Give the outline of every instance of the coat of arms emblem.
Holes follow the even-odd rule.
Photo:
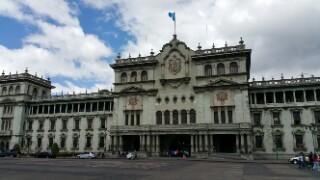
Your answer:
[[[173,58],[169,60],[169,71],[173,74],[175,75],[176,74],[179,72],[180,72],[181,68],[181,60],[177,58],[175,57],[177,56],[173,56]]]

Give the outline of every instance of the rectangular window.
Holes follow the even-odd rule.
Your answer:
[[[301,123],[301,119],[300,112],[293,112],[293,117],[295,126],[296,125],[300,125]]]
[[[130,115],[126,114],[125,121],[125,125],[129,125],[129,116]]]
[[[54,130],[55,128],[55,122],[56,121],[52,120],[50,122],[50,130]]]
[[[44,125],[44,121],[39,121],[39,130],[43,130]]]
[[[101,118],[101,126],[99,127],[104,128],[106,127],[105,123],[106,125],[105,121],[106,122],[105,118]]]
[[[260,120],[261,122],[261,113],[255,113],[253,114],[254,120],[254,125],[256,126],[260,126],[261,125]]]
[[[314,115],[315,121],[316,124],[320,124],[320,111],[314,111]]]
[[[223,123],[227,122],[226,121],[225,111],[221,111],[221,122]]]
[[[73,140],[73,148],[77,148],[78,146],[78,137],[74,137]]]
[[[87,120],[88,124],[87,128],[89,129],[93,129],[93,119],[89,119]]]
[[[105,137],[100,137],[99,142],[99,148],[105,147],[104,146],[104,141],[105,143],[104,138]]]
[[[134,125],[134,115],[131,115],[131,125]]]
[[[228,111],[228,119],[229,123],[233,123],[233,112],[232,111]]]
[[[282,148],[282,135],[275,135],[275,144],[276,148]]]
[[[214,123],[218,124],[219,122],[219,118],[218,111],[214,111]]]
[[[140,125],[140,114],[136,114],[136,125]]]
[[[28,130],[32,130],[32,126],[33,122],[31,121],[29,121],[28,124]]]
[[[49,138],[49,148],[51,148],[53,144],[53,138]]]
[[[65,146],[66,138],[61,138],[60,146],[61,148],[65,148]]]
[[[281,124],[280,119],[280,113],[276,112],[274,112],[273,115],[273,120],[275,125],[280,125]]]
[[[87,140],[86,145],[87,148],[91,147],[91,137],[86,137],[86,142]]]
[[[296,147],[299,148],[303,148],[303,136],[301,135],[295,135],[296,143]]]
[[[258,149],[262,149],[262,136],[255,136],[256,144],[256,148]]]
[[[38,138],[37,141],[37,146],[39,149],[42,145],[42,138]]]
[[[63,120],[62,122],[63,124],[62,125],[62,129],[67,129],[67,120]]]
[[[75,129],[78,130],[80,129],[80,121],[81,120],[77,119],[75,121]]]
[[[318,150],[320,147],[320,135],[317,136]]]

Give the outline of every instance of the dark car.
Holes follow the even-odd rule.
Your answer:
[[[56,154],[49,152],[41,152],[36,154],[33,156],[36,158],[56,158]]]
[[[0,153],[0,157],[17,157],[17,152],[13,150],[8,151],[10,150],[1,150]]]

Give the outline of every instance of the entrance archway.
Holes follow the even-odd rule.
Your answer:
[[[172,156],[172,151],[177,151],[178,149],[179,154],[175,155],[178,156],[182,156],[182,153],[180,153],[182,151],[187,151],[189,154],[190,156],[190,135],[163,135],[161,136],[160,137],[160,146],[161,156]]]
[[[236,136],[231,134],[222,134],[220,135],[214,135],[213,138],[213,143],[216,152],[225,153],[236,153]]]

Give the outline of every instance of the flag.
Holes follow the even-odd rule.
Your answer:
[[[175,17],[175,12],[169,12],[169,14],[168,14],[170,18],[171,18],[174,22],[176,18]]]

